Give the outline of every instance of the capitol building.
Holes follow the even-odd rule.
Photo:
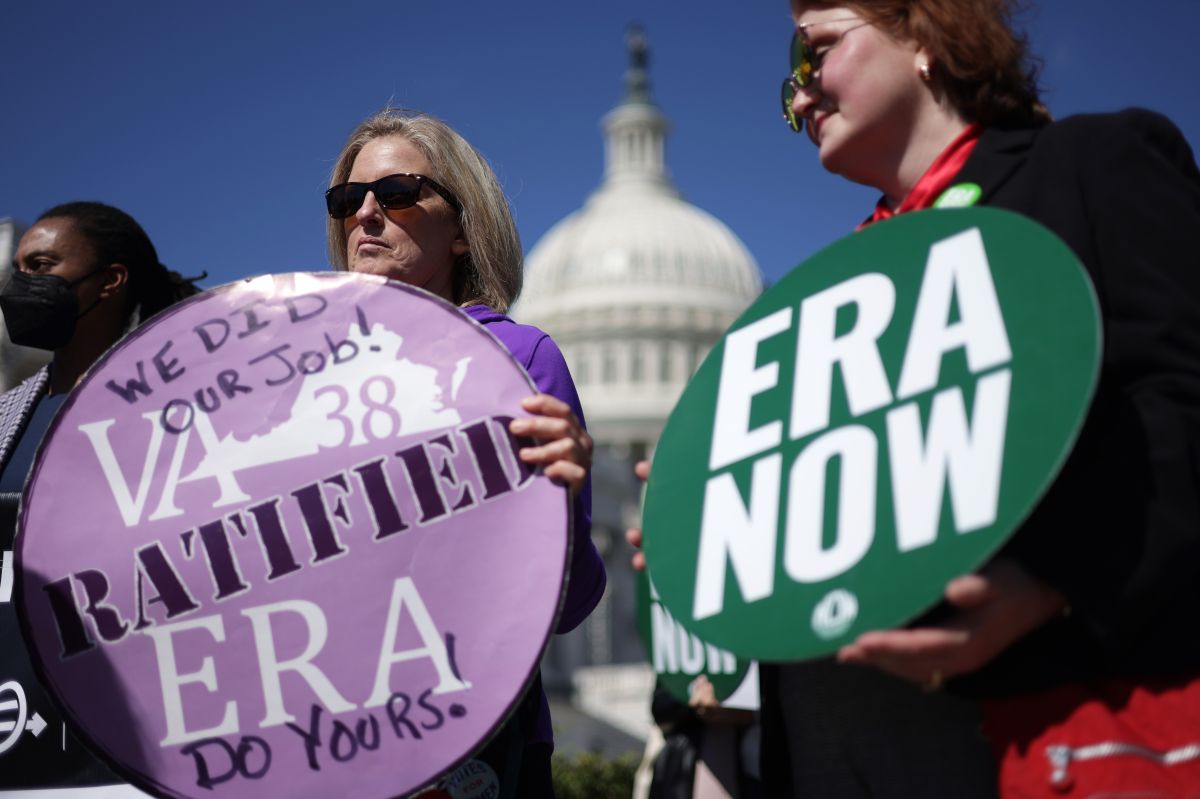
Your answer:
[[[759,268],[744,244],[724,223],[683,199],[667,171],[665,146],[670,122],[650,97],[645,36],[635,30],[629,36],[630,63],[624,100],[604,117],[605,166],[602,182],[579,209],[558,222],[531,248],[526,259],[525,288],[512,316],[546,330],[560,346],[572,371],[597,450],[593,471],[593,536],[608,568],[609,589],[602,603],[578,632],[556,638],[542,668],[548,690],[571,690],[579,707],[636,734],[648,724],[651,674],[635,630],[635,585],[623,529],[637,522],[640,490],[631,466],[650,453],[686,383],[715,342],[764,288]]]

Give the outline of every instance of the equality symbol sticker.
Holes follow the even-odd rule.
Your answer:
[[[948,580],[977,568],[1021,525],[1051,483],[1070,451],[1091,400],[1099,368],[1100,330],[1094,290],[1070,248],[1042,226],[1010,212],[973,208],[907,214],[843,239],[796,268],[746,311],[703,362],[669,419],[655,454],[644,507],[645,552],[659,595],[678,623],[705,641],[751,659],[785,661],[826,655],[866,631],[902,624],[939,600]]]
[[[365,275],[299,274],[263,276],[192,298],[134,332],[93,368],[62,409],[38,455],[23,505],[17,542],[16,589],[24,632],[44,681],[95,748],[125,777],[159,796],[341,796],[390,797],[413,792],[463,763],[506,720],[532,679],[558,611],[569,543],[567,491],[520,462],[507,424],[535,387],[499,341],[457,309],[417,289]]]
[[[11,680],[0,684],[0,756],[6,752],[16,744],[22,734],[28,733],[38,738],[48,725],[36,711],[31,711],[27,704],[25,692],[19,682]]]

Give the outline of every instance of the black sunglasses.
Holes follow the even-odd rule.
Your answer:
[[[441,196],[459,213],[462,209],[461,203],[450,191],[432,179],[422,175],[409,173],[399,173],[385,176],[373,182],[348,182],[336,185],[326,191],[325,196],[328,213],[333,219],[345,219],[356,213],[362,205],[368,192],[372,193],[383,208],[390,210],[398,210],[412,207],[418,200],[423,186],[427,185]]]

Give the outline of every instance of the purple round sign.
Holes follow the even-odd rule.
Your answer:
[[[535,387],[498,341],[460,311],[422,291],[366,275],[296,273],[265,276],[219,288],[181,304],[127,337],[94,367],[64,406],[42,446],[24,497],[17,544],[17,589],[25,634],[46,685],[97,749],[138,786],[171,797],[391,797],[414,792],[461,763],[498,729],[530,683],[558,611],[569,544],[567,492],[520,462],[506,424]]]

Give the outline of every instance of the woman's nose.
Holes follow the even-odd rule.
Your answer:
[[[808,110],[818,102],[819,98],[819,92],[815,80],[804,87],[796,86],[794,95],[792,99],[791,107],[794,114],[798,120],[803,120]]]
[[[364,225],[373,220],[378,221],[383,217],[383,209],[378,203],[373,192],[369,191],[365,195],[362,204],[359,209],[355,212],[355,216],[359,223]]]

